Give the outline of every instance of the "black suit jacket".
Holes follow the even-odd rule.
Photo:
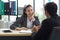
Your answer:
[[[55,17],[51,17],[44,20],[42,23],[41,29],[39,29],[39,30],[36,34],[32,39],[35,40],[48,40],[51,32],[53,28],[53,27],[58,26],[60,26],[60,17],[56,16]]]
[[[17,19],[17,21],[13,23],[10,27],[10,29],[14,30],[16,27],[27,27],[27,17],[19,17],[21,18]],[[40,25],[40,23],[38,19],[39,18],[35,16],[34,19],[35,17],[35,22],[34,20],[32,25],[36,25],[36,26]]]

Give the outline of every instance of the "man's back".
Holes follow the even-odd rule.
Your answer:
[[[53,27],[58,26],[60,26],[60,17],[56,16],[55,17],[51,17],[46,19],[42,22],[42,24],[41,28],[33,38],[33,40],[48,40],[51,32],[53,28]]]

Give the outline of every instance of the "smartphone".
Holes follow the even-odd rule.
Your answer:
[[[13,32],[10,30],[3,30],[3,32],[8,33],[9,32]]]

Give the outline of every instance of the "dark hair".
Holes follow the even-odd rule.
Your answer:
[[[27,17],[27,16],[26,12],[25,14],[26,8],[31,7],[32,7],[30,4],[26,6],[25,6],[23,10],[23,15],[21,16],[26,17]]]
[[[47,10],[49,12],[50,16],[56,16],[57,14],[57,7],[56,3],[52,2],[47,3],[44,7],[46,11]]]

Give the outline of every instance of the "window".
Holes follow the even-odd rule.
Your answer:
[[[4,21],[8,21],[8,15],[2,15],[2,20]],[[1,0],[4,2],[8,2],[8,0]]]
[[[3,0],[1,1],[8,2],[8,0],[7,0]]]
[[[18,15],[20,18],[21,14],[23,14],[23,7],[24,7],[24,5],[27,5],[29,4],[33,6],[33,0],[18,0],[18,10],[20,11],[18,13],[21,13],[20,15]],[[2,16],[2,20],[4,20],[4,21],[13,21],[14,22],[16,20],[17,15],[16,16],[10,15],[10,18],[8,19],[8,15],[4,15]],[[1,0],[5,2],[9,2],[9,1],[16,1],[16,3],[17,3],[17,0],[10,0],[8,1],[8,0]],[[17,6],[17,4],[16,5]],[[17,12],[16,13],[17,14]],[[10,6],[11,6],[11,5]],[[17,9],[17,8],[16,9]],[[16,11],[17,11],[17,10]]]
[[[58,6],[58,10],[57,14],[59,15],[59,0],[34,0],[36,1],[32,0],[18,0],[18,14],[20,14],[18,16],[21,16],[23,13],[23,9],[24,5],[28,5],[29,4],[33,6],[34,7],[35,7],[35,15],[38,16],[38,17],[40,21],[41,23],[43,19],[44,20],[46,18],[44,12],[44,6],[43,8],[44,4],[46,4],[48,2],[55,2]],[[10,16],[10,21],[13,21],[11,20],[15,21],[14,18],[15,20],[17,16],[16,16]],[[4,16],[5,17],[1,16],[4,18],[1,18],[5,20],[3,21],[8,21],[8,17],[6,14],[6,17]],[[8,2],[7,0],[3,0],[1,1]],[[9,0],[12,1],[17,1],[17,0]],[[35,2],[35,5],[34,4]],[[16,5],[17,5],[17,4],[16,3]],[[38,4],[40,5],[37,5]],[[6,20],[6,18],[7,18],[7,19]]]
[[[33,6],[33,0],[18,0],[18,15],[22,15],[23,13],[23,8],[24,6],[29,4]]]
[[[18,0],[18,7],[24,7],[24,5],[28,5],[29,4],[33,6],[33,0]]]
[[[8,21],[8,15],[2,15],[2,20],[4,21]]]
[[[12,22],[16,21],[16,17],[18,16],[10,16],[10,21]]]
[[[12,15],[14,16],[8,15],[2,15],[2,20],[5,21],[15,21],[16,17],[17,16]],[[7,2],[16,1],[16,15],[17,13],[17,0],[2,0],[3,2]],[[10,6],[11,8],[11,5]]]
[[[43,5],[43,3],[44,5],[43,0],[35,0],[35,15],[38,16],[38,17],[40,21],[41,23],[44,18],[45,18]],[[40,5],[37,5],[38,4]]]
[[[16,15],[10,15],[10,22],[12,22],[16,21],[17,13],[17,0],[9,0],[12,1],[16,1]]]

